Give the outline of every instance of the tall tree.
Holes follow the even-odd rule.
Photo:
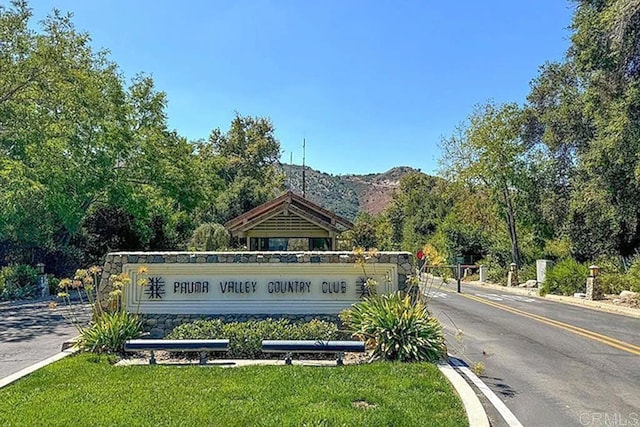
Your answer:
[[[585,257],[594,255],[591,248],[598,248],[609,253],[632,254],[640,245],[640,161],[638,155],[640,151],[640,24],[638,1],[620,0],[602,1],[579,1],[573,21],[572,45],[567,60],[574,63],[584,89],[585,109],[588,113],[594,128],[593,136],[589,142],[589,147],[578,163],[578,177],[580,184],[577,188],[573,203],[576,219],[586,219],[583,235],[601,234],[610,236],[594,245],[588,239],[582,243],[579,256]],[[580,238],[579,231],[575,229],[574,236]]]
[[[82,248],[89,232],[95,240],[100,232],[133,232],[137,235],[107,240],[111,242],[140,242],[147,246],[160,231],[164,236],[184,234],[185,218],[201,204],[203,187],[192,144],[166,128],[166,95],[156,90],[150,77],[139,75],[127,89],[116,64],[109,60],[106,52],[91,49],[89,34],[75,30],[70,16],[54,11],[43,21],[39,31],[31,30],[30,21],[32,14],[25,1],[13,1],[10,7],[0,6],[0,202],[0,237],[9,243],[17,260],[33,257],[33,251],[70,251],[77,255],[77,248]],[[111,218],[103,212],[119,212],[112,227],[87,227],[96,218]],[[123,225],[134,218],[133,227]]]
[[[244,116],[236,114],[227,133],[223,134],[218,128],[211,133],[209,140],[217,154],[226,160],[223,172],[223,176],[227,183],[233,182],[236,178],[247,177],[257,180],[262,183],[271,183],[274,179],[277,171],[275,167],[280,157],[280,145],[274,134],[275,129],[269,118]]]
[[[385,213],[391,229],[391,240],[396,248],[405,250],[414,251],[421,248],[435,232],[438,225],[444,218],[451,205],[451,201],[447,195],[445,188],[446,183],[440,179],[420,172],[414,172],[406,175],[401,178],[398,191],[394,195],[391,205]]]
[[[220,178],[227,190],[219,194],[214,203],[215,217],[207,219],[222,223],[272,198],[276,192],[282,189],[283,183],[283,178],[277,166],[280,156],[280,142],[276,139],[274,126],[268,118],[243,116],[236,114],[228,131],[224,133],[219,129],[213,130],[209,138],[208,144],[202,143],[199,149],[202,154],[202,159],[208,159],[208,164],[218,169]]]
[[[549,155],[546,164],[547,176],[542,203],[545,216],[553,225],[556,237],[569,236],[573,244],[573,252],[579,259],[590,259],[604,253],[630,255],[640,246],[640,124],[640,4],[637,0],[578,0],[572,24],[572,42],[564,64],[548,64],[543,67],[540,75],[534,82],[529,98],[533,132],[528,133],[547,147]]]
[[[2,157],[2,176],[11,175],[7,171],[20,169],[25,182],[33,183],[27,187],[37,190],[41,205],[39,213],[30,212],[20,191],[12,191],[15,187],[3,187],[3,197],[28,216],[40,214],[49,219],[49,224],[32,223],[29,227],[43,227],[39,232],[41,245],[55,245],[66,247],[77,233],[89,208],[104,196],[106,188],[119,181],[119,174],[115,167],[118,159],[128,148],[128,135],[126,98],[116,66],[107,60],[105,52],[92,52],[88,35],[76,31],[69,16],[55,11],[42,22],[43,32],[39,35],[27,28],[31,13],[25,2],[15,1],[11,7],[0,10],[0,33],[3,39],[0,45],[0,69],[8,72],[0,72],[0,153]]]
[[[442,141],[443,154],[441,161],[442,171],[451,181],[470,186],[480,186],[489,191],[500,210],[505,223],[511,244],[511,252],[513,260],[517,265],[521,264],[520,250],[518,239],[518,215],[517,202],[518,192],[524,189],[527,178],[525,171],[525,157],[529,149],[522,138],[523,128],[523,113],[516,104],[496,105],[492,103],[487,103],[476,108],[469,118],[467,124],[459,129],[458,133]]]

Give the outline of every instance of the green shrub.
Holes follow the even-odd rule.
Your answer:
[[[201,319],[188,323],[182,324],[173,329],[171,333],[167,335],[167,339],[223,339],[223,329],[224,323],[221,319],[205,320]]]
[[[240,358],[249,359],[264,358],[265,356],[261,349],[262,340],[328,340],[337,339],[339,335],[336,324],[315,319],[309,322],[301,322],[293,323],[286,319],[280,319],[252,320],[244,322],[223,323],[219,318],[211,320],[199,320],[177,326],[167,337],[167,339],[229,339],[229,351],[223,354],[212,353],[211,357]]]
[[[251,359],[262,357],[261,342],[264,339],[269,339],[280,340],[293,338],[287,332],[287,328],[291,323],[285,319],[272,320],[274,319],[268,319],[263,321],[258,321],[236,322],[225,324],[223,328],[223,338],[229,339],[230,357],[246,358]]]
[[[2,291],[0,295],[0,299],[20,299],[29,298],[35,296],[37,291],[39,274],[37,270],[28,265],[21,264],[5,267],[0,270],[0,280]]]
[[[618,272],[611,273],[605,272],[599,275],[599,279],[600,285],[604,294],[618,294],[622,291],[631,289],[633,284],[633,278],[631,274],[617,273]]]
[[[554,260],[558,260],[562,259],[569,258],[572,251],[572,245],[570,239],[563,237],[558,239],[554,239],[546,241],[545,246],[543,252],[543,256],[548,259]]]
[[[535,263],[531,264],[531,263],[523,266],[519,269],[518,274],[518,279],[521,284],[529,280],[537,280],[537,268]]]
[[[80,337],[76,345],[83,350],[98,353],[122,353],[124,349],[124,344],[127,340],[137,338],[141,335],[142,325],[137,315],[122,311],[118,311],[113,313],[105,312],[96,318],[94,322],[87,327],[81,329]]]
[[[192,235],[188,246],[189,250],[202,251],[211,251],[224,249],[229,247],[231,237],[228,230],[220,224],[214,223],[205,223],[196,228]]]
[[[626,273],[631,265],[631,261],[620,256],[607,255],[603,255],[598,257],[594,263],[596,265],[600,267],[600,273]]]
[[[446,356],[446,346],[440,323],[429,315],[426,305],[418,301],[414,301],[407,295],[397,292],[392,294],[375,295],[370,297],[342,312],[340,316],[346,327],[351,331],[353,336],[363,338],[373,349],[372,359],[408,362],[427,361],[434,362]]]
[[[478,265],[485,265],[487,268],[487,279],[490,283],[494,283],[502,285],[506,285],[507,277],[507,268],[501,265],[493,257],[489,257],[481,260],[476,263]]]
[[[572,258],[568,258],[559,262],[553,266],[546,272],[545,279],[540,290],[540,295],[552,294],[567,295],[572,295],[579,292],[584,292],[586,287],[586,279],[589,274],[589,269],[587,265],[579,263]]]
[[[60,279],[51,274],[50,273],[47,277],[49,290],[49,294],[52,295],[57,295],[59,288]]]
[[[618,256],[599,256],[594,264],[600,267],[599,283],[604,294],[618,294],[624,290],[630,290],[633,286],[635,280],[634,276],[635,272],[640,273],[640,265],[632,258],[626,258]],[[636,264],[635,270],[631,269]]]
[[[636,256],[629,268],[627,273],[628,279],[627,283],[629,287],[626,289],[636,292],[640,292],[640,256]]]

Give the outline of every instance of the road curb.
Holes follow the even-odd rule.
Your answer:
[[[503,291],[509,293],[527,296],[537,297],[543,299],[545,298],[539,295],[539,290],[536,288],[529,288],[509,287],[496,284],[489,283],[473,282],[463,282],[463,284],[468,285],[495,290]]]
[[[624,315],[636,318],[640,318],[640,310],[622,306],[613,305],[596,301],[591,301],[568,296],[553,295],[549,294],[543,298],[548,300],[582,307],[589,308],[589,309],[607,312],[613,314]]]
[[[55,362],[64,358],[76,352],[78,349],[68,349],[35,364],[21,370],[4,378],[0,379],[0,389],[36,371],[37,370]]]
[[[440,371],[448,380],[452,385],[458,394],[462,402],[466,412],[470,427],[489,427],[490,425],[487,415],[478,397],[470,386],[462,376],[448,363],[441,363],[437,365]]]
[[[610,304],[599,301],[593,301],[567,296],[548,294],[544,296],[540,296],[537,288],[524,288],[510,287],[493,284],[476,282],[462,282],[464,284],[481,288],[503,291],[502,292],[539,298],[545,300],[572,305],[609,313],[630,316],[628,317],[640,318],[640,310],[638,309]]]
[[[63,342],[62,345],[61,351],[65,351],[74,348],[76,344],[79,340],[80,339],[80,335],[76,336]]]

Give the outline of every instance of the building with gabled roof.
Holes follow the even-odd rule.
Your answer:
[[[273,200],[269,201],[227,222],[225,226],[233,236],[242,239],[246,239],[246,245],[249,251],[273,251],[300,250],[319,251],[336,250],[336,239],[338,234],[354,227],[351,222],[327,210],[290,191]]]

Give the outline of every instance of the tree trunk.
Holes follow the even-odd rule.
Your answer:
[[[505,213],[508,231],[511,242],[511,248],[513,261],[519,269],[520,265],[520,257],[518,244],[517,231],[515,216],[515,212],[511,198],[511,196],[508,188],[505,186],[503,189],[503,195],[505,203]]]

